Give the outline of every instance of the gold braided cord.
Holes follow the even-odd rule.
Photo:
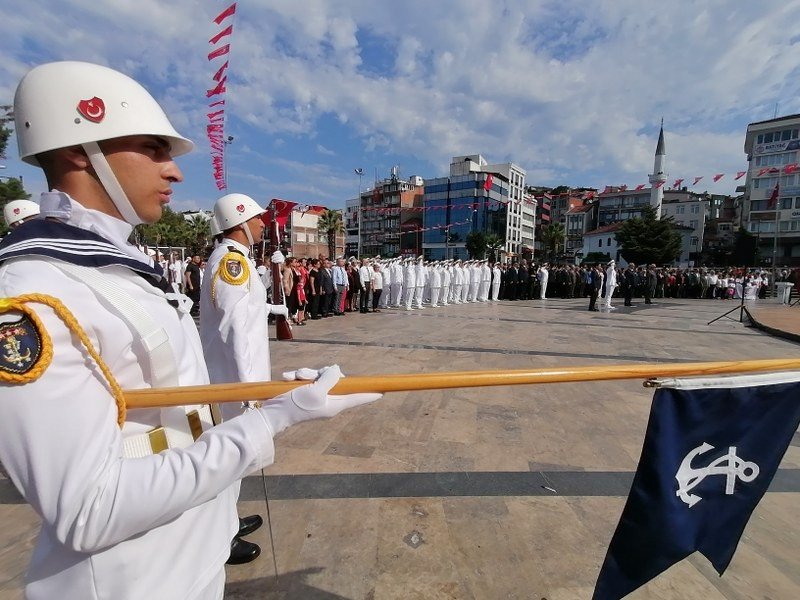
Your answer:
[[[4,381],[17,384],[24,384],[38,379],[49,366],[52,361],[53,353],[53,348],[51,338],[45,329],[41,320],[36,313],[22,302],[18,302],[19,298],[0,298],[0,313],[4,313],[10,310],[17,310],[27,316],[32,322],[36,328],[41,341],[40,355],[34,366],[25,373],[12,373],[0,370],[0,381]]]
[[[0,312],[5,312],[9,310],[18,310],[29,316],[39,330],[42,340],[42,356],[30,373],[36,371],[35,377],[30,377],[24,381],[32,381],[38,378],[51,363],[53,352],[52,342],[37,314],[25,303],[37,303],[49,306],[64,323],[70,331],[76,335],[82,343],[90,356],[96,363],[105,377],[115,401],[118,412],[118,426],[122,426],[125,420],[126,412],[126,403],[121,388],[108,367],[95,349],[89,338],[71,311],[58,299],[49,295],[37,293],[32,293],[10,298],[0,298]]]
[[[246,259],[240,254],[235,252],[229,252],[224,255],[219,263],[217,269],[212,276],[211,289],[211,296],[212,304],[216,307],[216,285],[218,278],[231,285],[237,286],[246,283],[249,279],[250,275],[249,270],[249,266]],[[242,271],[239,276],[234,277],[227,270],[227,260],[235,260],[241,265]]]

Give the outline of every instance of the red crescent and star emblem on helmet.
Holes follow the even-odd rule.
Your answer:
[[[18,208],[14,208],[13,211],[14,214],[16,215],[20,214],[20,209]]]
[[[245,208],[243,204],[240,204],[236,206],[236,210],[240,213],[242,213],[244,212]]]
[[[88,100],[82,100],[78,103],[77,110],[84,118],[92,122],[97,123],[101,122],[105,116],[105,106],[104,101],[100,98],[96,96]]]

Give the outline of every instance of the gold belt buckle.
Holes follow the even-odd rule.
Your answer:
[[[167,450],[169,446],[165,430],[163,426],[155,428],[148,432],[148,436],[153,453],[157,454],[164,450]]]

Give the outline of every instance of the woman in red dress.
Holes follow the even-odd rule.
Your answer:
[[[297,325],[305,325],[306,316],[305,315],[305,310],[307,303],[306,286],[308,282],[308,271],[306,267],[306,258],[299,261],[295,262],[295,273],[294,282],[298,304],[298,308],[295,321]]]

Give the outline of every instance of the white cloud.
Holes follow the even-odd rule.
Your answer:
[[[800,19],[800,4],[776,0],[748,4],[720,0],[659,2],[628,0],[538,2],[508,0],[500,5],[476,0],[353,3],[343,0],[287,0],[268,3],[239,3],[229,70],[228,112],[237,142],[265,154],[281,152],[303,168],[280,171],[287,166],[257,160],[239,147],[232,151],[231,180],[258,187],[314,194],[320,198],[352,193],[351,166],[403,162],[428,165],[427,177],[442,175],[451,155],[480,152],[493,162],[509,157],[527,169],[529,183],[603,185],[610,183],[643,183],[652,165],[658,122],[665,117],[670,178],[740,171],[746,166],[742,145],[747,122],[771,117],[776,102],[781,114],[800,112],[798,40],[788,25]],[[90,59],[128,71],[154,90],[181,131],[204,143],[205,96],[214,67],[205,59],[209,38],[220,29],[210,21],[223,4],[188,0],[110,0],[106,2],[38,0],[4,16],[7,30],[16,32],[0,40],[4,61],[0,68],[0,101],[10,101],[14,83],[31,64],[54,59]],[[207,157],[188,163],[204,174],[191,178],[192,197],[214,197]],[[735,184],[727,176],[709,190],[731,192]],[[313,162],[314,151],[329,163],[322,165]],[[338,124],[334,134],[327,134],[328,120]]]

